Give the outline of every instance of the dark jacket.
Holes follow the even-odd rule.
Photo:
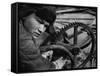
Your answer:
[[[27,31],[24,27],[21,21],[19,23],[19,63],[18,61],[19,65],[19,71],[22,72],[26,72],[39,71],[46,70],[50,70],[54,69],[54,65],[50,62],[44,58],[42,56],[40,52],[40,48],[39,50],[40,44],[42,44],[43,43],[46,38],[47,38],[48,34],[44,32],[45,33],[40,34],[42,35],[36,39],[33,38],[32,34]]]

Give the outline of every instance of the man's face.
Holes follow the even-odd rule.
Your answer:
[[[43,20],[42,20],[38,17],[33,14],[29,16],[28,16],[25,21],[25,24],[29,31],[33,34],[34,38],[36,38],[43,32],[44,32],[49,25],[49,23],[47,21]]]

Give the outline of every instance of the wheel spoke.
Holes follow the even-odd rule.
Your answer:
[[[78,26],[76,24],[74,27],[74,45],[78,44],[77,43],[77,41],[78,37],[77,39],[78,31],[77,30]]]

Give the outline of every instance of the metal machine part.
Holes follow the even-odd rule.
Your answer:
[[[45,50],[45,52],[51,50],[53,50],[52,54],[54,53],[56,52],[56,53],[55,57],[54,55],[50,56],[52,58],[50,61],[52,62],[52,60],[53,59],[57,56],[58,55],[59,55],[57,59],[55,60],[53,60],[54,61],[53,62],[60,58],[63,57],[65,57],[66,58],[66,64],[65,63],[64,66],[65,67],[64,69],[67,69],[68,65],[66,67],[65,66],[67,63],[68,63],[67,60],[69,60],[71,65],[69,69],[81,68],[85,68],[84,67],[91,59],[91,57],[92,59],[95,52],[95,36],[91,28],[85,24],[77,22],[73,22],[75,23],[70,23],[63,28],[59,29],[61,30],[55,34],[54,35],[55,42],[52,44],[47,46],[43,46],[42,49],[43,50]],[[88,53],[86,57],[85,55],[85,59],[84,57],[83,60],[79,58],[80,54],[82,54],[84,48],[88,48],[86,47],[90,46],[89,52]],[[87,37],[83,40],[81,41],[83,42],[78,42],[78,36],[82,33],[84,32],[87,33]],[[68,36],[64,34],[67,34],[67,30],[72,29],[70,28],[74,28],[73,33],[72,35],[68,37]],[[70,42],[71,37],[73,42],[74,43],[69,43],[69,45],[63,40],[62,39],[62,38],[66,40],[66,37]],[[64,50],[64,52],[61,57],[59,54],[61,54],[63,52]],[[58,54],[56,51],[60,51]],[[78,53],[77,52],[76,54],[77,50],[79,50]],[[62,70],[63,68],[63,67],[61,68]],[[76,48],[76,52],[75,50]]]

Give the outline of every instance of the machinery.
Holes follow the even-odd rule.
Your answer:
[[[43,51],[42,54],[45,58],[51,62],[53,62],[57,61],[57,59],[61,58],[62,56],[64,61],[66,58],[66,62],[64,62],[64,64],[62,68],[56,68],[59,69],[75,69],[84,68],[95,67],[96,65],[96,53],[97,55],[96,50],[96,25],[95,23],[96,19],[95,12],[90,9],[86,10],[88,9],[82,9],[78,10],[72,9],[73,10],[69,9],[72,11],[68,11],[68,8],[66,12],[66,10],[57,11],[57,19],[55,23],[56,26],[57,24],[61,26],[62,27],[55,26],[55,29],[56,33],[54,33],[51,37],[51,39],[53,40],[49,41],[49,44],[47,44],[43,46],[42,46],[39,48]],[[75,18],[68,17],[66,17],[71,15],[69,15],[68,16],[68,12],[69,14],[70,12],[72,17],[75,17]],[[82,18],[83,17],[87,17],[88,15],[88,18]],[[81,20],[83,19],[87,19],[87,21],[85,20]],[[81,14],[81,16],[77,16],[79,15]],[[77,18],[77,17],[81,17],[79,18]],[[84,14],[85,11],[85,16]],[[48,39],[47,42],[48,43]]]

